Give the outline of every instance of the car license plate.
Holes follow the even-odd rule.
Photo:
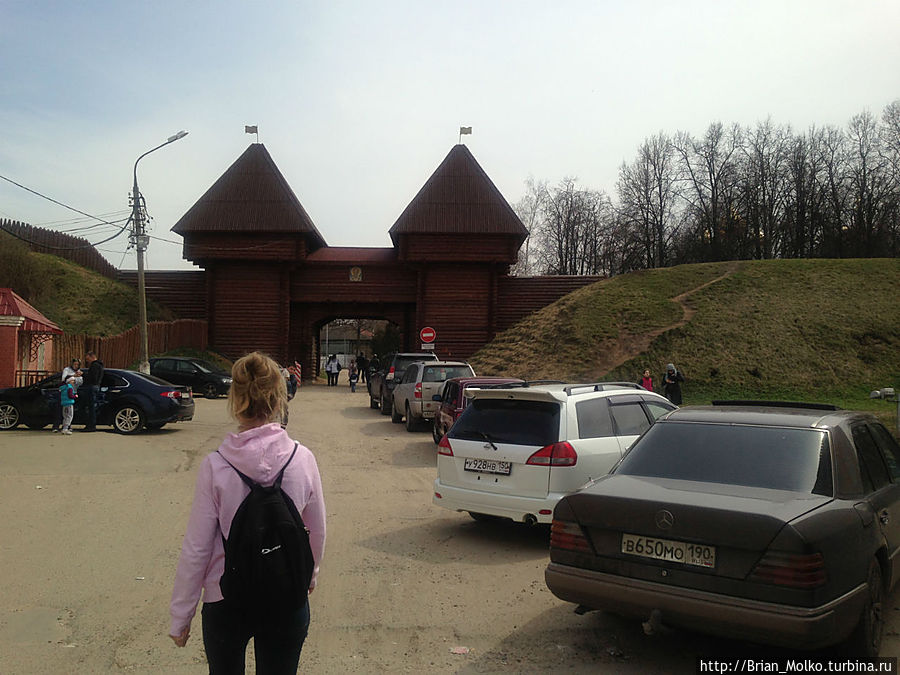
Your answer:
[[[715,547],[711,546],[671,540],[646,537],[623,533],[621,551],[626,554],[710,568],[715,567]]]
[[[464,464],[464,470],[469,471],[506,475],[510,475],[511,471],[511,463],[506,461],[489,460],[473,458],[466,458]]]

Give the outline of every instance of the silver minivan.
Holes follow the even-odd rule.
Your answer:
[[[452,378],[476,376],[469,363],[458,361],[422,361],[409,364],[401,380],[394,388],[391,418],[393,423],[401,423],[405,417],[407,430],[412,431],[423,426],[425,422],[433,419],[441,403],[434,400],[435,395],[440,395],[445,382]]]

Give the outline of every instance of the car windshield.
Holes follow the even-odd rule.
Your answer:
[[[426,366],[423,376],[423,382],[443,382],[451,378],[472,376],[474,371],[468,366]]]
[[[400,379],[409,365],[417,361],[432,360],[437,360],[436,357],[429,359],[428,355],[411,355],[409,356],[399,356],[395,357],[393,364],[396,379]]]
[[[451,430],[449,436],[453,438],[532,446],[542,447],[558,441],[559,427],[560,405],[552,402],[515,399],[476,398],[472,400]]]
[[[675,421],[655,424],[627,453],[616,470],[615,474],[668,478],[691,481],[726,484],[827,495],[833,495],[830,449],[827,434],[820,430],[738,425],[695,423],[679,423]]]

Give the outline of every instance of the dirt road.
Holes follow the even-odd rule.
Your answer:
[[[344,387],[315,386],[302,389],[291,405],[289,432],[317,454],[328,508],[328,540],[318,588],[311,598],[312,626],[301,660],[301,671],[312,673],[623,673],[694,673],[696,656],[784,655],[778,652],[681,632],[646,638],[638,624],[599,613],[579,616],[547,591],[542,578],[547,559],[547,530],[508,523],[481,524],[431,505],[435,450],[429,432],[412,434],[369,408],[365,388],[353,395]],[[0,600],[0,671],[4,673],[205,673],[198,617],[188,647],[178,650],[166,636],[171,582],[190,505],[197,462],[233,427],[227,417],[225,400],[197,400],[194,421],[126,438],[108,431],[67,437],[22,429],[0,435],[0,568],[3,578]],[[887,607],[889,622],[883,655],[900,655],[898,593]]]

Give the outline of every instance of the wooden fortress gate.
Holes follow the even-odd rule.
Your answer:
[[[262,144],[252,144],[171,229],[184,237],[184,257],[204,268],[205,310],[211,348],[233,359],[252,350],[264,350],[282,363],[296,359],[302,364],[304,376],[316,372],[319,329],[334,318],[388,319],[399,326],[403,350],[418,350],[418,330],[427,325],[437,330],[436,353],[443,358],[468,358],[496,334],[527,314],[598,277],[543,277],[516,279],[507,276],[528,231],[466,147],[456,144],[390,229],[392,248],[329,247]],[[171,280],[165,283],[169,295],[173,292]]]

